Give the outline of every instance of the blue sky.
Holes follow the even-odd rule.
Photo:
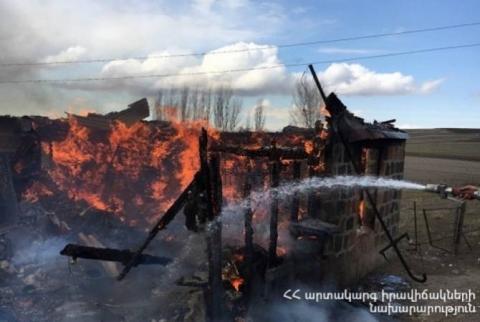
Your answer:
[[[23,2],[2,1],[0,8],[7,18],[0,22],[0,41],[6,50],[0,55],[0,62],[92,59],[100,57],[125,57],[249,48],[256,53],[173,59],[167,62],[156,60],[122,60],[102,63],[52,67],[36,66],[1,69],[0,80],[49,78],[108,77],[122,75],[181,73],[254,67],[272,64],[307,63],[313,61],[332,60],[436,47],[480,42],[480,26],[426,33],[299,47],[259,51],[260,46],[321,40],[474,22],[479,22],[480,2],[472,0],[372,1],[256,1],[250,0],[144,1],[79,1],[40,0]],[[317,65],[316,69],[328,90],[335,90],[352,111],[369,120],[397,119],[397,126],[406,127],[479,127],[480,113],[480,47],[360,61],[341,65]],[[0,84],[0,113],[62,115],[63,111],[95,110],[101,112],[118,109],[143,96],[153,98],[158,88],[185,84],[229,82],[244,99],[244,116],[260,97],[268,102],[268,128],[277,129],[288,124],[293,80],[306,68],[297,67],[265,72],[258,72],[219,78],[197,79],[185,76],[180,80],[151,80],[60,85]]]

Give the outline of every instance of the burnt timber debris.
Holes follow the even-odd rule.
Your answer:
[[[67,244],[64,249],[60,251],[60,255],[71,257],[75,261],[79,258],[98,260],[106,261],[119,262],[125,266],[130,263],[135,255],[136,254],[128,250],[121,250],[105,248],[100,248],[71,244]],[[165,265],[171,262],[171,259],[163,257],[154,256],[145,254],[141,254],[134,262],[135,266],[140,264],[145,265],[147,264],[151,265],[155,264],[160,265]]]
[[[165,171],[160,175],[174,178],[166,181],[164,191],[172,201],[155,212],[162,215],[145,225],[150,230],[137,229],[118,218],[113,207],[97,208],[84,200],[76,200],[67,194],[40,196],[36,201],[25,201],[22,194],[30,184],[45,181],[55,153],[54,144],[68,136],[73,126],[67,122],[38,117],[0,117],[0,208],[3,215],[0,224],[0,260],[11,257],[11,244],[8,240],[8,232],[27,219],[26,213],[40,212],[55,235],[79,236],[85,226],[96,226],[97,231],[85,233],[97,237],[110,231],[117,231],[124,236],[135,233],[136,239],[125,238],[124,248],[110,248],[107,237],[100,243],[77,245],[78,238],[59,249],[61,255],[77,260],[86,259],[122,264],[115,277],[127,283],[132,269],[144,265],[167,266],[176,260],[171,254],[151,253],[153,240],[164,236],[182,212],[189,233],[203,236],[206,245],[204,261],[208,272],[203,278],[182,279],[184,285],[202,289],[207,319],[214,320],[243,314],[232,309],[232,303],[244,308],[251,302],[266,296],[297,275],[321,278],[328,272],[338,273],[340,282],[347,284],[376,267],[378,261],[368,262],[368,255],[393,249],[412,279],[421,282],[427,277],[413,275],[396,244],[407,235],[399,233],[399,212],[400,192],[384,190],[297,192],[282,200],[272,189],[264,215],[248,202],[237,217],[244,233],[234,246],[229,245],[229,227],[223,225],[222,210],[232,201],[228,194],[234,191],[247,200],[258,187],[274,188],[285,182],[301,180],[306,177],[365,174],[399,179],[403,178],[404,150],[407,133],[395,128],[392,120],[370,124],[352,114],[334,93],[325,96],[312,67],[312,72],[330,115],[326,117],[326,125],[319,121],[312,130],[289,126],[278,132],[227,132],[211,134],[207,128],[197,129],[194,135],[198,148],[192,158],[197,167],[188,178],[187,183],[179,188],[178,183],[182,178]],[[126,110],[108,114],[68,115],[80,129],[89,129],[93,135],[83,140],[104,143],[104,137],[110,134],[118,120],[129,128],[141,125],[155,133],[154,141],[166,141],[179,135],[178,130],[166,121],[143,121],[149,114],[148,101],[143,99],[129,105]],[[113,187],[116,179],[115,164],[123,162],[129,141],[120,141],[105,164],[99,165],[107,168],[101,179]],[[454,248],[458,246],[462,233],[461,229],[462,211],[458,210]],[[57,208],[59,204],[82,206],[56,210],[53,206],[43,208],[42,201],[46,204],[47,196]],[[149,164],[140,171],[139,177],[162,171]],[[115,200],[113,192],[108,189],[102,192],[102,201]],[[282,239],[286,231],[292,242],[287,250]],[[61,214],[72,209],[76,211],[72,218]],[[183,147],[172,145],[168,149],[181,151]],[[141,216],[142,212],[129,209],[130,214]],[[257,229],[260,220],[264,231]]]

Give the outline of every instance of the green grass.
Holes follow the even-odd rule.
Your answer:
[[[480,129],[430,129],[426,130],[408,130],[410,136],[406,148],[406,155],[413,156],[461,160],[476,161],[480,161]]]

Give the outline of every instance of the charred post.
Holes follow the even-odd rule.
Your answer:
[[[278,193],[275,188],[279,187],[280,173],[280,160],[276,152],[275,147],[276,145],[274,141],[271,146],[273,146],[271,158],[271,192],[270,199],[271,197],[270,216],[270,235],[269,240],[268,259],[268,263],[270,267],[274,266],[276,262],[277,258],[276,251],[277,247],[278,235]]]
[[[254,233],[252,225],[253,211],[252,213],[250,196],[251,190],[251,170],[252,169],[248,168],[245,181],[243,195],[244,199],[247,200],[247,206],[245,207],[244,216],[245,243],[245,252],[246,270],[245,274],[246,286],[247,293],[249,293],[251,287],[252,275],[253,253],[254,252],[253,245],[253,235]]]
[[[312,218],[313,218],[317,217],[315,209],[315,203],[316,199],[315,192],[311,191],[307,193],[307,217]],[[308,178],[312,178],[316,175],[315,166],[312,162],[311,157],[308,161]]]
[[[224,298],[224,291],[222,283],[222,226],[220,221],[214,220],[209,225],[207,231],[207,251],[209,272],[208,289],[208,304],[207,313],[209,321],[222,321],[224,304],[223,302]]]
[[[291,210],[290,217],[290,221],[294,223],[298,222],[298,218],[300,206],[299,192],[295,192],[292,197]],[[298,160],[293,163],[293,179],[296,181],[300,180],[301,176],[301,164]]]
[[[0,153],[0,213],[2,214],[0,220],[0,226],[10,224],[14,222],[17,216],[17,200],[15,192],[13,187],[13,183],[10,166],[10,159],[8,155],[4,153]]]
[[[146,239],[140,247],[136,251],[117,278],[117,280],[122,280],[129,272],[133,267],[138,265],[138,262],[143,252],[160,231],[164,229],[175,217],[177,213],[181,210],[187,200],[189,191],[192,190],[197,183],[199,179],[199,172],[197,172],[190,184],[187,187],[164,214],[151,229]]]
[[[220,170],[220,158],[218,154],[213,154],[211,157],[209,166],[211,174],[212,198],[212,205],[214,216],[217,216],[221,214],[222,205],[223,201],[222,188],[222,180]]]
[[[207,132],[203,127],[199,139],[199,145],[200,167],[200,172],[201,174],[203,187],[205,191],[207,201],[206,204],[207,214],[207,218],[210,222],[214,218],[213,199],[211,180],[209,163],[208,156],[208,137]]]
[[[271,157],[273,152],[284,160],[302,160],[308,158],[308,154],[303,147],[283,147],[279,146],[273,147],[265,147],[250,149],[239,146],[227,145],[219,145],[212,147],[212,151],[227,153],[244,156],[250,158]]]
[[[467,244],[469,247],[468,241],[467,241],[463,232],[463,226],[464,218],[466,210],[466,202],[462,201],[458,206],[455,211],[455,216],[453,240],[453,250],[455,255],[459,254],[458,253],[459,246],[460,242],[460,238],[463,236],[464,237]]]
[[[221,212],[222,198],[222,188],[220,170],[220,159],[214,154],[209,161],[208,150],[208,136],[206,131],[203,127],[199,140],[201,174],[206,197],[207,218],[209,222],[207,230],[207,250],[209,273],[208,301],[209,307],[207,311],[209,321],[222,321],[224,313],[224,291],[222,283],[222,224],[218,217]]]
[[[130,262],[135,254],[129,250],[122,250],[107,248],[102,248],[71,244],[67,244],[60,253],[61,255],[71,257],[74,261],[80,258],[116,262],[126,265]],[[170,258],[148,255],[150,254],[141,254],[135,266],[142,264],[144,265],[149,264],[165,265],[171,262]]]

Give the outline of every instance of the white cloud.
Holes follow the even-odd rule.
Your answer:
[[[421,86],[419,91],[423,94],[429,94],[437,89],[445,80],[445,78],[440,78],[442,79],[433,80],[424,82]]]
[[[167,77],[159,77],[118,80],[96,83],[78,83],[66,85],[70,88],[89,90],[109,90],[125,88],[134,93],[145,95],[155,95],[159,89],[166,88],[187,86],[201,88],[207,87],[214,88],[222,86],[230,86],[237,94],[246,96],[267,95],[290,95],[293,87],[293,82],[300,77],[298,73],[289,72],[279,57],[277,48],[262,44],[240,42],[215,49],[200,57],[194,56],[159,58],[174,53],[190,53],[186,50],[179,50],[156,52],[152,54],[145,60],[132,59],[122,60],[116,60],[105,64],[101,70],[99,77],[112,78],[133,75],[171,75]],[[360,64],[335,63],[330,65],[323,71],[319,71],[319,77],[327,92],[335,92],[340,95],[359,96],[429,94],[440,86],[444,79],[429,80],[419,84],[412,75],[406,75],[400,72],[379,72],[371,70]],[[269,66],[280,66],[273,69],[261,69]],[[237,72],[217,73],[215,72],[242,70]],[[222,52],[231,52],[223,55]]]
[[[381,73],[373,71],[360,64],[334,63],[329,66],[325,71],[320,74],[321,79],[328,91],[334,91],[339,94],[346,95],[358,95],[362,96],[385,95],[429,94],[442,83],[443,79],[432,80],[417,84],[413,76],[409,75],[405,75],[400,72]]]
[[[51,55],[46,57],[43,61],[47,63],[57,62],[72,61],[76,61],[80,58],[85,54],[86,50],[84,47],[80,46],[74,46],[66,49],[55,55]]]
[[[210,10],[212,6],[216,1],[217,0],[194,0],[193,3],[195,8],[201,11],[210,11]]]
[[[81,64],[53,70],[34,66],[4,69],[0,75],[2,80],[131,76],[129,75],[182,74],[180,78],[147,78],[134,80],[74,83],[50,86],[34,84],[22,86],[12,85],[0,87],[2,102],[0,108],[2,113],[41,114],[53,108],[61,112],[78,96],[88,97],[90,104],[101,105],[110,99],[134,100],[140,96],[151,95],[162,87],[190,85],[198,86],[207,84],[211,86],[230,85],[241,95],[283,95],[287,101],[292,89],[292,82],[297,76],[282,65],[277,48],[216,56],[215,51],[243,49],[261,49],[269,43],[258,39],[270,39],[292,29],[299,22],[282,5],[268,1],[257,2],[246,0],[198,0],[194,2],[158,2],[143,0],[131,1],[95,0],[74,1],[46,0],[29,2],[8,0],[0,2],[0,10],[5,18],[0,21],[0,47],[4,48],[0,61],[54,61],[112,57],[151,56],[145,60],[132,59],[111,61],[105,64]],[[328,90],[334,90],[343,95],[399,95],[417,93],[430,93],[440,85],[441,79],[417,84],[412,76],[398,72],[386,73],[370,70],[360,64],[332,64],[320,75]],[[204,57],[181,57],[157,60],[154,56],[181,52],[188,53],[203,51],[209,48],[217,48]],[[238,72],[221,75],[217,74],[193,76],[187,74],[236,69],[259,68],[278,64],[281,68]],[[335,23],[335,21],[317,19],[315,23]]]
[[[262,38],[266,38],[287,28],[289,22],[278,18],[290,19],[274,12],[282,12],[282,7],[270,8],[264,11],[259,4],[252,5],[249,1],[233,1],[213,3],[209,10],[201,13],[193,7],[192,2],[176,1],[127,0],[123,1],[103,0],[62,1],[58,0],[28,1],[0,0],[0,11],[3,17],[0,21],[0,45],[2,52],[0,59],[3,62],[26,62],[52,60],[71,55],[67,58],[82,59],[141,56],[165,51],[172,52],[182,48],[187,48],[192,52],[204,51],[209,48],[217,48],[243,39],[253,41]],[[98,98],[98,93],[78,92],[79,86],[69,86],[64,89],[46,85],[0,85],[0,95],[2,99],[0,106],[1,113],[24,114],[43,114],[54,106],[62,112],[74,95],[97,96],[98,104],[103,104],[107,96],[126,96],[126,91],[115,82],[98,82],[87,85],[89,89],[97,86],[108,91]],[[5,80],[94,77],[102,73],[102,65],[94,64],[82,64],[57,67],[52,75],[52,69],[36,66],[3,69],[0,75],[0,79]],[[128,93],[133,100],[153,87],[154,80],[150,79]],[[155,68],[147,66],[151,63],[133,66],[129,69],[135,73]],[[89,49],[82,54],[77,50],[67,49],[72,46]]]
[[[224,0],[219,2],[226,7],[234,10],[239,8],[248,6],[250,3],[250,1],[248,0]]]
[[[118,85],[149,91],[153,94],[161,88],[190,86],[199,88],[206,87],[216,88],[222,86],[230,86],[237,94],[244,95],[272,94],[289,93],[293,79],[293,77],[282,64],[278,56],[278,49],[253,43],[238,42],[209,52],[201,58],[191,56],[163,58],[157,57],[172,54],[168,50],[152,54],[148,59],[142,61],[134,59],[112,61],[103,66],[100,76],[108,78],[126,75],[180,75],[175,77],[161,77],[149,79],[134,79],[118,82]],[[76,84],[72,85],[85,89],[110,89],[115,82],[110,80],[107,84]],[[246,69],[269,67],[270,66],[280,66],[279,68],[255,70],[247,70]],[[218,71],[233,71],[236,70],[246,70],[239,72],[223,73],[214,73]],[[233,52],[228,54],[221,54],[225,51]]]

